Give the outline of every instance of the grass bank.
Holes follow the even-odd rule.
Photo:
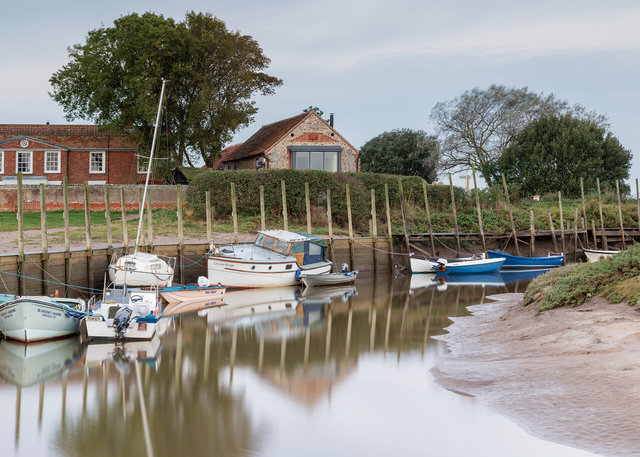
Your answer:
[[[597,295],[601,296],[613,303],[626,302],[634,306],[640,306],[640,245],[635,245],[617,255],[612,256],[595,263],[572,264],[552,271],[535,279],[525,291],[523,304],[538,306],[539,311],[543,311],[563,306],[575,307],[583,304],[590,298]]]

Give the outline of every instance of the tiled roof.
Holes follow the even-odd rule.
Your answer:
[[[22,135],[31,136],[41,136],[45,135],[62,136],[68,135],[73,136],[79,135],[84,136],[112,136],[120,134],[113,130],[101,128],[95,125],[74,125],[70,124],[66,125],[30,124],[0,124],[0,137],[9,135],[16,136]]]
[[[233,152],[221,160],[225,162],[231,161],[254,156],[265,152],[289,131],[305,119],[305,118],[313,113],[313,111],[299,114],[299,115],[263,126],[245,142]]]
[[[215,162],[211,168],[215,170],[223,169],[223,163],[224,159],[239,148],[243,143],[237,143],[237,144],[229,146],[222,151],[219,159]]]

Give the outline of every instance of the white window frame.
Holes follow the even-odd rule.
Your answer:
[[[105,174],[106,172],[106,156],[105,151],[90,151],[89,160],[89,173],[92,174]],[[100,154],[102,157],[102,169],[100,170],[93,170],[92,167],[92,158],[95,154]]]
[[[0,174],[4,174],[4,161],[5,151],[0,151]]]
[[[29,172],[23,171],[22,174],[27,175],[33,174],[33,151],[17,150],[15,154],[16,174],[19,172],[18,167],[19,164],[18,157],[21,154],[28,154],[29,160]]]
[[[140,162],[142,157],[140,155],[136,154],[137,160],[137,174],[146,174],[148,166],[146,167],[142,167]],[[144,157],[145,159],[147,158],[145,157]]]
[[[60,151],[44,151],[44,172],[45,174],[50,173],[60,173],[61,161],[61,155]],[[57,168],[53,170],[50,170],[46,167],[48,167],[48,158],[49,154],[55,154],[57,157]]]

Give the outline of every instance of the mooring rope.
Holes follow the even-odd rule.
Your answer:
[[[57,281],[51,281],[19,274],[6,271],[0,270],[0,273],[33,280],[43,282],[55,284],[72,288],[76,289],[80,289],[97,292],[104,292],[100,289],[97,289],[80,286],[76,286]],[[4,284],[4,279],[3,282]]]

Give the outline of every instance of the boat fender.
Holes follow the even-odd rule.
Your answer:
[[[295,280],[298,281],[300,280],[301,273],[302,273],[300,269],[297,269],[295,275]]]
[[[197,280],[197,284],[199,288],[208,287],[212,284],[211,283],[207,277],[203,276],[199,276]]]
[[[437,268],[436,266],[436,271],[439,272],[443,273],[446,272],[447,268],[445,264],[438,264]]]

